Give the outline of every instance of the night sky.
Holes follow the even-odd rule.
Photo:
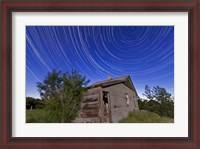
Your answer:
[[[144,88],[146,84],[152,87],[158,85],[167,89],[167,91],[173,94],[174,92],[174,26],[27,26],[26,29],[26,97],[29,96],[39,98],[39,92],[37,91],[36,82],[42,82],[47,75],[47,73],[52,71],[53,69],[70,72],[73,68],[90,80],[90,84],[99,81],[108,79],[110,74],[113,78],[128,75],[130,75],[134,85],[140,97],[142,97],[142,93],[144,93]]]

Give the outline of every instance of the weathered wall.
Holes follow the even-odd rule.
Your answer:
[[[120,121],[122,119],[127,117],[129,112],[136,111],[140,110],[139,109],[137,101],[137,97],[136,93],[129,88],[123,84],[121,83],[122,84],[117,84],[109,87],[103,88],[99,87],[93,88],[88,90],[84,97],[82,101],[81,108],[79,115],[74,121],[76,123],[100,123],[104,121],[103,118],[103,111],[102,107],[103,103],[102,91],[106,91],[109,92],[111,114],[111,122],[116,123]],[[125,94],[126,93],[127,93],[129,98],[129,104],[128,106]]]
[[[118,121],[128,116],[128,113],[132,111],[138,111],[139,109],[137,101],[137,97],[136,93],[129,88],[123,84],[122,83],[120,84],[115,85],[102,89],[109,92],[110,94],[111,106],[112,122],[115,123],[120,122]],[[130,104],[131,105],[128,105],[125,97],[125,93],[128,93]]]
[[[97,88],[89,89],[85,94],[81,104],[81,109],[79,113],[79,116],[72,122],[79,123],[97,123],[101,122],[101,113],[100,108],[101,104],[100,100],[102,95],[101,93],[102,89],[99,87]]]

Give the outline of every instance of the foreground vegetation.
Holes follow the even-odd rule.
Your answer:
[[[37,87],[40,94],[41,99],[35,99],[31,97],[26,97],[26,123],[69,123],[73,121],[77,116],[78,112],[81,107],[81,99],[83,98],[83,94],[88,90],[84,87],[90,82],[86,78],[75,71],[73,71],[70,73],[63,73],[60,71],[53,70],[53,72],[49,73],[45,79],[41,82],[37,82]],[[120,122],[127,123],[172,123],[174,116],[174,102],[171,94],[166,91],[166,89],[158,86],[151,88],[147,85],[145,87],[145,91],[143,95],[147,97],[147,100],[139,98],[138,101],[139,109],[143,111],[150,111],[148,112],[136,112],[132,113],[125,119]]]
[[[84,92],[88,91],[86,90],[88,89],[84,87],[88,84],[89,80],[87,80],[85,76],[83,76],[76,71],[72,69],[71,73],[67,72],[64,73],[60,71],[53,70],[52,72],[47,74],[46,78],[41,82],[37,82],[37,87],[40,94],[41,100],[39,99],[34,99],[31,97],[27,97],[26,101],[26,105],[27,112],[27,122],[36,122],[40,123],[44,122],[61,123],[67,123],[71,122],[76,118],[81,105],[81,101],[83,97]]]
[[[166,89],[159,86],[154,87],[151,89],[147,84],[145,87],[145,93],[142,95],[146,96],[147,99],[139,99],[138,101],[139,109],[155,113],[162,117],[165,117],[174,118],[174,101],[172,95],[166,91]]]
[[[162,117],[155,113],[151,112],[143,111],[138,111],[140,112],[136,112],[130,113],[128,117],[120,121],[120,123],[173,123],[174,121],[174,119],[172,118]],[[26,122],[29,123],[56,123],[56,120],[52,120],[52,118],[49,118],[49,116],[46,110],[42,109],[35,109],[31,110],[26,110]]]
[[[88,81],[85,76],[83,76],[73,69],[71,73],[66,72],[64,73],[60,71],[53,70],[53,72],[49,73],[48,74],[46,78],[41,82],[38,82],[37,85],[38,91],[40,92],[40,96],[44,102],[45,104],[45,109],[48,113],[49,117],[54,123],[54,121],[58,123],[68,123],[75,119],[76,118],[81,105],[81,101],[83,97],[84,91],[85,93],[87,89],[84,87],[89,83],[89,79]]]
[[[137,112],[129,113],[129,116],[126,118],[120,121],[120,123],[172,123],[175,121],[173,120],[175,119],[171,118],[162,117],[155,113],[146,111],[141,111]]]
[[[31,110],[26,110],[26,123],[48,123],[52,122],[49,118],[48,120],[48,115],[46,110],[40,109],[35,109]]]

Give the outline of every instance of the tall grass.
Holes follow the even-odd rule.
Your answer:
[[[161,117],[157,114],[152,112],[144,111],[138,111],[140,112],[135,112],[129,113],[128,117],[120,121],[120,123],[174,123],[174,119],[171,118]]]
[[[48,119],[48,115],[46,111],[42,109],[34,109],[32,110],[26,110],[26,123],[49,123],[50,121]]]
[[[135,112],[129,113],[128,117],[120,121],[120,123],[173,123],[174,121],[174,119],[170,118],[161,117],[157,114],[152,112],[140,111],[139,112]],[[53,120],[49,117],[48,112],[42,109],[34,109],[32,110],[26,110],[26,123],[55,123],[57,122]]]

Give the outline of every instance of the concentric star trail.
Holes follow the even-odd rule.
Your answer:
[[[36,83],[44,79],[48,72],[50,72],[54,69],[63,71],[64,72],[68,71],[69,73],[73,68],[83,75],[84,75],[90,80],[90,84],[102,80],[106,80],[110,74],[113,77],[118,77],[126,75],[130,75],[138,93],[141,97],[146,84],[152,87],[158,85],[167,89],[170,93],[174,93],[174,26],[27,26],[26,29],[26,96],[31,96],[39,99],[39,94],[37,91]]]

